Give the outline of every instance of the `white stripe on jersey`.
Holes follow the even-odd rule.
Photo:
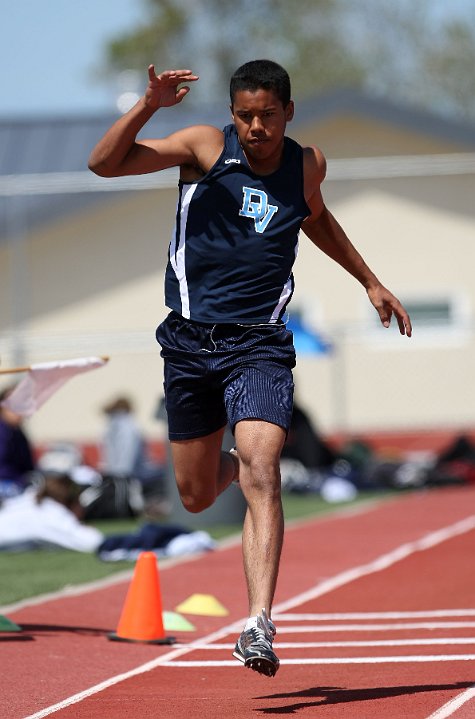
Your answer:
[[[292,274],[288,279],[283,288],[278,302],[270,318],[269,323],[276,323],[278,320],[281,313],[282,309],[288,302],[292,292],[293,286]],[[295,258],[297,258],[299,242],[298,239],[295,246]]]
[[[170,261],[178,281],[182,308],[181,313],[185,319],[190,319],[189,292],[186,275],[185,256],[186,226],[187,226],[188,212],[192,197],[198,185],[195,183],[189,185],[182,195],[180,211],[180,233],[178,247],[174,255],[170,250]]]

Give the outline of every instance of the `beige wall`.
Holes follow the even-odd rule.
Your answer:
[[[419,178],[405,181],[406,197],[391,193],[391,182],[386,182],[384,189],[368,186],[344,199],[344,189],[339,185],[336,201],[331,203],[332,187],[328,187],[329,205],[367,261],[384,283],[402,299],[455,297],[461,309],[461,326],[458,330],[442,332],[426,331],[415,326],[413,338],[401,337],[396,329],[376,331],[377,320],[362,288],[349,276],[315,249],[306,237],[302,237],[295,275],[297,287],[293,300],[294,309],[302,309],[316,326],[336,340],[335,358],[301,358],[296,371],[297,384],[303,391],[303,402],[315,413],[324,429],[421,428],[435,426],[465,427],[475,424],[475,383],[473,376],[475,353],[475,286],[472,269],[475,262],[475,215],[450,212],[418,201],[418,189],[422,182]],[[473,188],[473,179],[445,178],[437,183],[447,198],[453,192],[463,191],[468,199]],[[433,198],[437,199],[436,183],[431,181]]]
[[[28,297],[20,300],[27,305],[29,320],[20,335],[27,363],[96,355],[108,355],[111,361],[104,367],[71,380],[27,423],[30,431],[37,441],[74,438],[95,439],[101,431],[104,422],[99,408],[118,393],[126,393],[134,400],[145,428],[152,434],[157,430],[153,412],[162,388],[162,365],[154,335],[156,327],[166,313],[163,300],[163,271],[173,226],[176,195],[174,189],[109,196],[99,209],[66,220],[26,238],[25,252],[28,280]],[[0,355],[3,368],[15,363],[14,338],[9,321],[11,291],[6,291],[4,299],[0,340]],[[0,286],[4,287],[11,274],[8,248],[2,248]]]

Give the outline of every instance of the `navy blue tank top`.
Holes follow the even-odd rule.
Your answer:
[[[169,259],[165,276],[165,304],[188,319],[203,323],[276,323],[281,319],[294,290],[292,267],[296,257],[301,223],[310,213],[304,197],[303,178],[303,150],[298,143],[285,136],[281,167],[270,175],[260,176],[252,172],[239,142],[234,124],[224,127],[224,149],[216,163],[204,177],[191,183],[180,181],[175,231],[169,249]]]

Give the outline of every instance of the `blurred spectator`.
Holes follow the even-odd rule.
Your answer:
[[[318,433],[307,414],[295,401],[288,434],[281,455],[280,465],[282,489],[287,492],[302,493],[319,491],[327,469],[335,462],[337,456],[331,448]]]
[[[35,480],[21,495],[6,500],[0,509],[0,551],[22,551],[45,547],[57,547],[84,552],[95,552],[104,539],[102,533],[94,527],[87,526],[81,522],[82,510],[78,498],[83,486],[77,484],[69,473],[48,471],[43,473],[35,473]]]
[[[147,516],[153,517],[162,516],[170,510],[164,502],[165,469],[162,463],[158,463],[149,458],[147,444],[141,429],[135,419],[132,402],[126,397],[120,396],[103,408],[108,421],[102,440],[99,467],[110,491],[116,496],[120,485],[126,483],[124,489],[127,495],[130,512],[132,516],[145,512]],[[140,492],[142,499],[138,501]]]
[[[33,452],[29,441],[22,427],[22,417],[3,406],[2,403],[13,390],[15,386],[10,386],[0,391],[0,500],[21,494],[24,490],[28,483],[28,474],[34,470]]]
[[[68,475],[81,489],[79,496],[79,502],[82,508],[81,515],[85,520],[129,517],[136,516],[143,511],[143,499],[141,487],[138,480],[121,477],[103,476],[92,467],[83,463],[83,455],[79,448],[73,444],[65,442],[57,442],[49,445],[38,461],[38,469],[44,474],[52,473]]]
[[[140,473],[145,460],[145,445],[142,433],[135,419],[131,401],[125,397],[120,397],[104,407],[104,412],[107,417],[107,426],[102,441],[100,467],[102,474],[117,477],[137,477]]]
[[[463,434],[455,437],[448,447],[445,448],[436,459],[434,465],[429,474],[429,481],[433,484],[475,484],[475,443],[471,437]]]
[[[289,459],[298,460],[307,470],[311,471],[331,466],[338,457],[333,450],[323,439],[318,433],[306,412],[295,402],[289,431],[281,456],[282,458]]]

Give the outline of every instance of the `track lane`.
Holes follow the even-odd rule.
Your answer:
[[[319,609],[323,610],[327,600],[335,611],[334,599],[356,610],[363,603],[364,592],[344,596],[344,592],[359,583],[347,573],[347,582],[339,587],[333,583],[339,573],[352,572],[357,562],[373,563],[385,553],[395,552],[402,543],[419,542],[425,535],[465,519],[474,495],[473,491],[458,489],[448,491],[408,495],[378,506],[303,524],[288,530],[277,599],[285,612],[295,601],[295,597],[324,582],[334,581],[319,599]],[[125,674],[148,662],[160,663],[170,651],[140,645],[114,645],[105,641],[103,631],[115,628],[127,587],[120,584],[82,597],[51,600],[35,607],[27,607],[8,616],[22,625],[29,619],[31,627],[44,627],[36,631],[34,652],[20,652],[19,642],[10,654],[22,657],[23,671],[26,665],[34,673],[32,707],[37,711],[78,692],[85,691],[121,673]],[[96,716],[127,716],[104,711],[123,711],[114,698],[128,692],[133,703],[141,702],[141,716],[157,716],[148,705],[150,698],[143,689],[151,673],[161,688],[167,676],[171,684],[163,688],[168,701],[174,701],[173,718],[196,716],[201,714],[181,713],[188,701],[182,690],[180,673],[187,671],[187,683],[191,677],[190,702],[194,691],[199,696],[201,687],[209,685],[208,676],[228,676],[223,687],[226,695],[234,696],[234,686],[242,692],[242,681],[236,673],[242,667],[203,669],[161,666],[139,676],[131,677],[80,702],[55,712],[59,716],[95,717],[91,705],[105,703]],[[232,547],[163,572],[162,585],[164,608],[171,609],[193,592],[214,593],[231,611],[225,621],[239,625],[245,600],[242,584],[239,547]],[[214,631],[222,635],[223,619],[190,617],[197,626],[197,638]],[[4,719],[23,717],[29,712],[23,695],[10,704]],[[253,688],[262,687],[263,678],[245,671],[246,695],[251,705]],[[290,665],[284,670],[289,689],[302,678],[302,667]],[[388,669],[384,665],[371,665],[371,675],[383,676]],[[357,667],[352,666],[351,685],[358,680]],[[323,699],[325,707],[342,705],[328,698]],[[318,667],[318,674],[328,674],[332,667]],[[408,558],[403,556],[393,567],[401,567]],[[47,664],[51,682],[40,669]],[[454,677],[450,685],[455,693],[459,686]],[[238,716],[256,716],[256,709],[251,710]],[[435,662],[431,669],[431,676],[437,676],[438,668]],[[382,568],[367,575],[382,577]],[[273,683],[281,684],[282,669]],[[229,713],[221,716],[233,716],[233,707],[228,706]],[[311,677],[317,669],[308,665]],[[187,643],[191,637],[183,635],[181,639]],[[39,680],[44,692],[37,692]],[[370,687],[369,693],[377,691],[377,687]],[[13,682],[15,677],[15,662],[13,662]],[[237,696],[237,706],[244,709]],[[447,545],[443,538],[440,547]]]

